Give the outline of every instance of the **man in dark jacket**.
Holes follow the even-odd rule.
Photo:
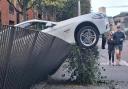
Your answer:
[[[123,46],[123,42],[125,39],[125,35],[122,31],[122,27],[121,29],[120,25],[117,26],[117,31],[114,33],[113,38],[115,46],[116,54],[117,61],[117,65],[119,65],[121,58],[121,54]]]

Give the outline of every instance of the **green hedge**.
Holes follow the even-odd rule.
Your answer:
[[[92,84],[97,82],[100,77],[100,73],[99,69],[98,65],[99,66],[98,62],[99,56],[98,47],[94,47],[89,49],[83,48],[85,49],[82,49],[77,46],[72,46],[72,50],[69,57],[70,70],[76,70],[72,73],[72,77],[76,76],[75,77],[77,78],[73,81],[76,83],[83,84]]]

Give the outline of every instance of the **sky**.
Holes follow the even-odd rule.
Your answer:
[[[98,8],[103,6],[106,7],[106,14],[109,16],[114,16],[120,13],[121,12],[128,12],[128,4],[128,0],[91,0],[91,5],[92,9],[91,7],[92,12],[98,12]],[[124,6],[122,7],[118,7],[118,8],[114,6]],[[125,7],[126,5],[127,7]]]

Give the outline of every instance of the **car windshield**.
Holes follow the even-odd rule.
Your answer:
[[[28,22],[24,23],[17,26],[25,29],[27,29],[40,30],[44,30],[44,29],[48,28],[46,25],[47,22]],[[56,25],[52,23],[53,27],[54,26]]]
[[[30,22],[26,24],[25,24],[23,28],[28,29],[38,30],[42,30],[46,29],[46,23],[40,22]]]

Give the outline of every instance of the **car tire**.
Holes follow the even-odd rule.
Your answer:
[[[95,27],[91,26],[84,26],[80,28],[80,30],[79,28],[77,33],[76,36],[76,41],[78,42],[76,42],[78,46],[82,47],[83,48],[89,48],[94,47],[97,43],[99,39],[99,33],[97,29]]]

